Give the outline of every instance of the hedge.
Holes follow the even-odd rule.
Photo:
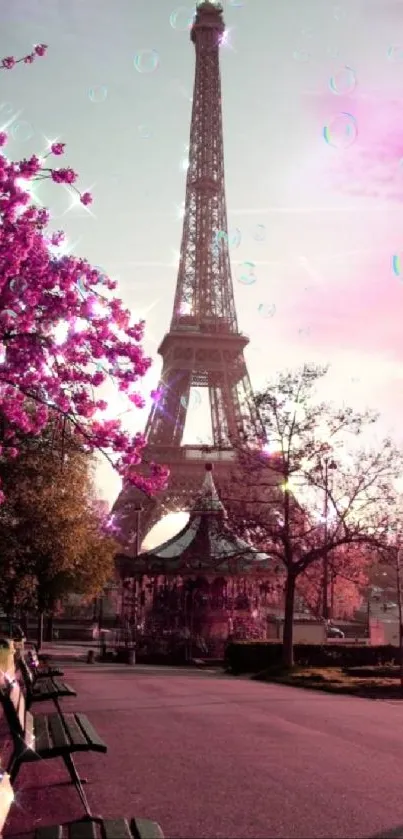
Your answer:
[[[330,644],[320,645],[294,645],[294,660],[295,664],[320,667],[339,667],[381,665],[388,663],[398,664],[399,658],[399,649],[391,645],[370,646]],[[242,642],[231,642],[227,645],[225,655],[225,668],[235,675],[243,673],[257,673],[271,666],[281,664],[282,658],[282,643],[240,641]]]

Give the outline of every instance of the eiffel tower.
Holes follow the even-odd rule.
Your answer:
[[[219,492],[229,487],[236,457],[234,443],[264,436],[244,356],[249,340],[238,328],[230,263],[225,189],[219,51],[225,30],[222,6],[209,0],[198,3],[190,37],[195,46],[196,63],[183,229],[179,266],[171,325],[158,350],[163,362],[157,396],[150,412],[145,431],[147,444],[143,460],[164,464],[171,470],[167,491],[150,500],[134,486],[124,486],[112,510],[118,538],[129,552],[137,532],[137,545],[163,514],[189,506],[198,490],[206,461],[213,462],[215,479]],[[182,442],[191,387],[208,389],[212,430],[212,446],[183,446]],[[141,520],[136,510],[142,508]]]

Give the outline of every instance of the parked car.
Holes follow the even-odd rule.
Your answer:
[[[345,633],[339,628],[335,626],[331,625],[330,625],[328,626],[327,627],[327,637],[332,638],[341,638],[339,639],[345,638]]]

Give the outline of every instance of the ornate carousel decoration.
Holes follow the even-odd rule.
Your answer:
[[[212,464],[208,463],[202,488],[191,509],[188,523],[178,534],[154,549],[146,551],[133,558],[123,555],[117,557],[117,565],[122,584],[121,622],[134,635],[139,653],[182,654],[188,659],[200,656],[221,657],[229,637],[262,639],[267,637],[267,617],[278,598],[276,563],[269,555],[258,551],[231,531],[227,522],[227,514],[214,485]]]

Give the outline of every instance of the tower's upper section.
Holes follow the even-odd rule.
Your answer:
[[[227,215],[225,194],[219,50],[225,30],[222,5],[206,1],[197,4],[190,37],[195,45],[196,63],[186,189],[185,210],[179,267],[171,331],[183,330],[210,333],[238,333],[229,255]]]
[[[195,43],[199,33],[209,29],[217,33],[218,40],[225,30],[225,24],[223,18],[223,6],[219,3],[210,2],[207,0],[201,0],[196,6],[196,16],[191,31],[191,40]]]

